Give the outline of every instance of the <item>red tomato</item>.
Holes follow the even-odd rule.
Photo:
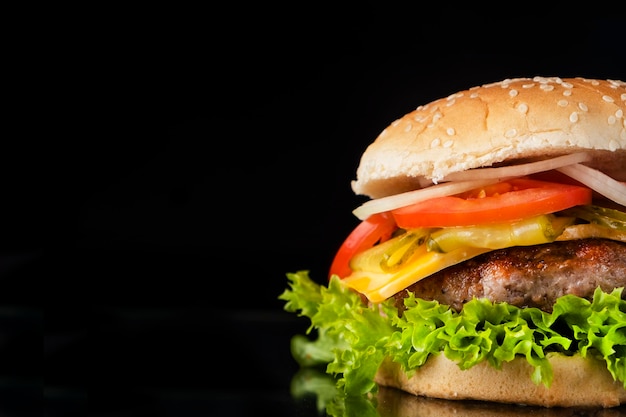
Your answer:
[[[394,210],[392,214],[399,228],[470,226],[489,223],[514,221],[537,215],[551,213],[577,205],[590,204],[592,199],[592,191],[588,188],[570,184],[555,183],[524,178],[518,178],[458,195],[432,199]]]
[[[392,215],[388,212],[372,215],[357,226],[345,240],[336,254],[330,268],[329,277],[333,275],[338,275],[341,279],[351,275],[352,271],[349,265],[350,261],[354,255],[379,243],[381,243],[389,239],[397,228]]]

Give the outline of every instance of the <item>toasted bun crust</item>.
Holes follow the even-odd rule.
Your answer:
[[[626,172],[623,168],[626,154],[626,83],[618,80],[601,80],[578,78],[535,78],[510,79],[465,90],[422,106],[400,118],[387,127],[363,153],[352,188],[355,193],[377,198],[419,188],[444,180],[446,175],[474,168],[503,165],[547,158],[583,150],[591,150],[594,158],[588,165],[601,170],[619,180],[626,180]]]
[[[377,402],[377,410],[380,417],[396,417],[400,416],[417,417],[586,417],[623,417],[626,413],[626,406],[622,406],[610,408],[590,407],[546,407],[466,400],[449,400],[416,396],[397,389],[381,386],[376,394]]]
[[[553,368],[553,382],[548,389],[543,384],[535,385],[530,378],[533,371],[532,366],[523,358],[504,363],[500,371],[485,362],[466,370],[461,370],[456,363],[439,354],[431,357],[410,379],[401,370],[399,365],[390,361],[385,361],[379,370],[375,380],[379,385],[397,388],[412,394],[433,398],[463,400],[476,400],[550,407],[614,407],[626,402],[626,391],[620,381],[614,381],[604,362],[590,357],[584,358],[578,355],[570,357],[560,354],[551,354],[548,358]]]

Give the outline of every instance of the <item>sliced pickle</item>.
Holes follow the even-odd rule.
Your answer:
[[[428,229],[415,229],[408,232],[399,238],[397,242],[386,250],[383,254],[380,263],[381,269],[385,272],[394,272],[403,266],[414,254],[419,247],[423,245],[428,235],[429,231]]]
[[[445,253],[463,247],[470,247],[496,249],[514,246],[525,246],[552,242],[562,233],[565,228],[574,222],[574,217],[559,217],[549,214],[533,217],[519,222],[454,228],[445,228],[432,233],[426,243],[428,250]]]
[[[575,224],[567,227],[561,235],[556,239],[560,241],[591,238],[600,238],[613,240],[617,241],[626,242],[626,230],[613,228],[590,223],[584,224]]]
[[[573,216],[589,222],[595,224],[621,230],[626,230],[626,213],[619,210],[607,208],[595,205],[581,205],[583,206],[578,206],[565,210],[561,213],[567,216]]]
[[[419,247],[423,245],[431,229],[413,229],[369,249],[354,256],[350,262],[350,266],[354,271],[389,272],[393,272],[401,268],[407,260],[411,258]]]

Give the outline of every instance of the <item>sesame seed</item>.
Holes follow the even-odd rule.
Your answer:
[[[521,113],[526,114],[528,111],[528,105],[524,103],[522,103],[517,106],[517,110]]]
[[[607,121],[609,125],[611,125],[615,124],[617,119],[616,118],[616,117],[612,115],[610,116],[609,116]]]
[[[512,97],[514,97],[518,95],[518,91],[514,89],[511,89],[509,92],[509,96]]]
[[[626,101],[626,93],[622,93],[620,96],[620,98],[622,101]]]
[[[588,106],[584,103],[580,102],[578,105],[579,109],[586,112],[588,111]]]
[[[408,132],[412,130],[412,125],[411,123],[407,123],[407,124],[404,129],[405,132]]]
[[[444,148],[449,148],[453,145],[454,141],[453,140],[450,140],[446,141],[443,145]]]
[[[454,99],[450,100],[446,103],[447,108],[448,107],[449,107],[453,105],[454,103],[455,105],[456,100]]]
[[[558,106],[562,107],[566,107],[568,105],[568,101],[564,99],[557,101]]]
[[[615,116],[618,118],[622,118],[624,114],[622,109],[618,109],[615,113]]]
[[[578,121],[578,113],[574,112],[570,114],[569,118],[570,122],[574,123]]]
[[[599,85],[599,82],[597,80],[593,80],[592,79],[591,84],[595,86]]]
[[[522,88],[527,89],[534,87],[535,84],[533,83],[529,84],[524,84],[523,83]]]
[[[572,92],[571,90],[564,90],[563,93],[564,96],[571,96]]]
[[[610,103],[614,102],[614,99],[611,97],[607,95],[603,95],[602,98],[605,101]]]
[[[470,96],[470,98],[475,98],[479,97],[479,94],[477,92],[473,92]]]
[[[432,140],[430,145],[432,149],[433,148],[439,146],[441,142],[439,138],[436,138]]]
[[[514,129],[511,129],[506,132],[505,133],[505,137],[510,138],[516,136],[517,132],[517,130],[513,128]]]
[[[562,86],[569,89],[573,88],[573,85],[571,83],[567,82],[562,82]]]

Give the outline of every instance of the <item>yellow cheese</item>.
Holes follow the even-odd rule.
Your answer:
[[[388,273],[365,271],[356,271],[341,282],[347,286],[363,294],[372,302],[381,302],[413,284],[441,270],[491,250],[485,248],[463,247],[447,253],[432,252],[426,252],[395,273]]]

